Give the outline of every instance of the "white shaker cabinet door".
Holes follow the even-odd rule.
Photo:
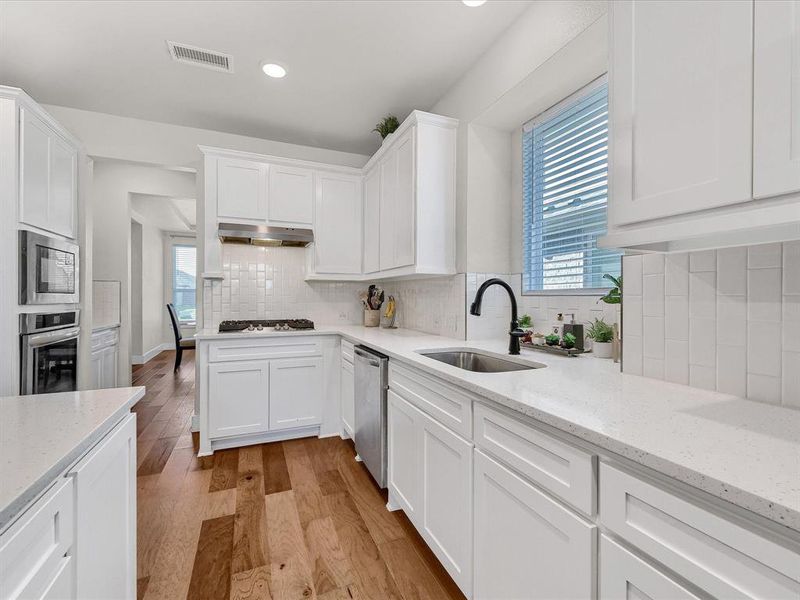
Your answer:
[[[752,195],[753,43],[753,2],[735,0],[701,0],[690,2],[663,0],[640,2],[621,0],[610,4],[612,27],[610,109],[612,188],[609,198],[609,221],[614,226],[708,209],[750,200]]]
[[[602,534],[600,543],[599,562],[599,600],[649,599],[654,600],[698,600],[698,596],[689,591],[668,576]]]
[[[75,478],[76,498],[76,539],[77,597],[83,600],[132,599],[136,597],[136,415],[129,415],[94,448],[69,474]]]
[[[422,454],[422,535],[444,567],[466,596],[471,597],[472,581],[472,470],[473,445],[426,415],[421,414],[422,437],[420,445]]]
[[[269,421],[271,430],[275,430],[317,425],[322,422],[322,404],[323,358],[304,358],[302,359],[280,360],[270,361],[270,371],[269,398],[270,410]]]
[[[408,266],[415,264],[415,233],[416,191],[415,150],[415,127],[410,127],[397,142],[396,148],[397,156],[397,194],[395,198],[394,223],[394,267]]]
[[[381,183],[381,167],[375,167],[364,178],[364,252],[363,265],[364,273],[373,273],[380,270],[380,205]]]
[[[58,135],[52,135],[50,145],[50,178],[49,182],[48,221],[50,230],[70,238],[75,238],[75,227],[77,188],[77,151]]]
[[[341,394],[341,416],[344,428],[351,439],[354,435],[354,406],[355,402],[354,377],[354,366],[352,362],[342,359],[340,388]]]
[[[311,227],[313,220],[314,188],[314,180],[313,171],[307,169],[274,165],[270,165],[269,172],[268,220],[271,225],[282,227]]]
[[[317,173],[316,198],[314,219],[315,253],[315,268],[317,273],[340,274],[360,274],[362,254],[362,214],[361,177],[329,173]]]
[[[594,556],[596,545],[596,528],[569,509],[481,452],[475,450],[475,567],[474,600],[523,600],[590,599],[594,597]]]
[[[20,219],[23,223],[49,230],[48,206],[49,198],[50,139],[52,134],[48,126],[33,114],[21,107],[20,115]]]
[[[228,220],[233,221],[265,222],[267,215],[267,165],[260,162],[237,159],[217,158],[217,216],[220,221]]]
[[[396,210],[398,191],[398,154],[395,147],[388,150],[378,168],[380,172],[379,232],[379,258],[380,270],[385,271],[397,267],[395,255],[396,239],[395,228]]]
[[[754,49],[754,160],[753,174],[754,198],[761,198],[800,191],[800,0],[786,0],[780,2],[755,2]]]
[[[269,428],[269,360],[254,360],[252,361],[237,361],[212,364],[208,367],[209,389],[209,437],[213,439],[230,436],[267,432]]]
[[[390,389],[388,395],[387,430],[387,485],[392,498],[417,528],[421,527],[421,509],[420,502],[422,495],[421,446],[421,421],[423,417],[421,412]]]

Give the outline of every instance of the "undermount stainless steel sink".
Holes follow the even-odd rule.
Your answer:
[[[431,350],[417,351],[421,355],[468,371],[486,373],[496,373],[529,370],[546,367],[544,364],[479,351],[462,349],[435,349]]]

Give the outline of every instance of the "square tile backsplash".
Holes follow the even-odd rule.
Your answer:
[[[666,255],[625,256],[623,260],[624,281],[624,371],[800,409],[800,241],[755,246]]]
[[[306,282],[306,256],[304,251],[294,248],[271,248],[254,246],[226,244],[222,246],[223,280],[204,281],[204,328],[216,330],[221,320],[232,319],[309,318],[320,324],[352,324],[359,325],[363,323],[363,309],[358,297],[359,291],[368,287],[369,282]],[[451,277],[420,280],[382,283],[387,295],[394,294],[398,302],[397,325],[434,334],[464,339],[464,274]]]

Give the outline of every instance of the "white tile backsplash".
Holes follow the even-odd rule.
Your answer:
[[[625,284],[623,369],[627,372],[724,392],[756,400],[800,408],[800,241],[669,255],[664,257],[663,331],[658,318],[658,262],[650,256],[628,256],[623,259]],[[659,363],[663,358],[663,375]]]
[[[223,280],[204,281],[204,328],[215,329],[221,320],[230,319],[309,318],[320,324],[363,324],[363,308],[358,297],[359,291],[367,287],[370,282],[305,282],[306,268],[305,252],[294,248],[267,248],[252,246],[227,244],[222,246]],[[430,333],[465,339],[464,300],[464,275],[457,275],[452,277],[434,278],[422,280],[381,283],[387,295],[394,294],[398,302],[397,325]]]
[[[596,318],[603,318],[607,324],[620,323],[620,305],[610,305],[599,301],[600,296],[578,295],[521,295],[521,273],[467,273],[465,306],[467,329],[467,339],[473,340],[486,339],[498,339],[507,336],[510,320],[510,302],[507,292],[498,286],[491,287],[484,296],[481,317],[476,317],[469,314],[469,308],[480,285],[488,279],[496,277],[506,281],[513,289],[517,298],[519,316],[529,314],[532,318],[534,331],[547,334],[569,322],[569,314],[574,314],[576,323],[589,324]],[[564,317],[564,321],[558,321],[557,316],[560,312]],[[591,340],[585,340],[588,348]]]
[[[104,280],[94,280],[92,283],[92,327],[97,328],[106,326],[120,324],[120,319],[121,285],[120,281]]]

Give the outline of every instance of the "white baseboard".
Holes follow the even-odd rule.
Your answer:
[[[131,364],[144,364],[156,356],[162,351],[174,349],[174,343],[166,342],[151,349],[142,355],[133,355],[131,358]]]

